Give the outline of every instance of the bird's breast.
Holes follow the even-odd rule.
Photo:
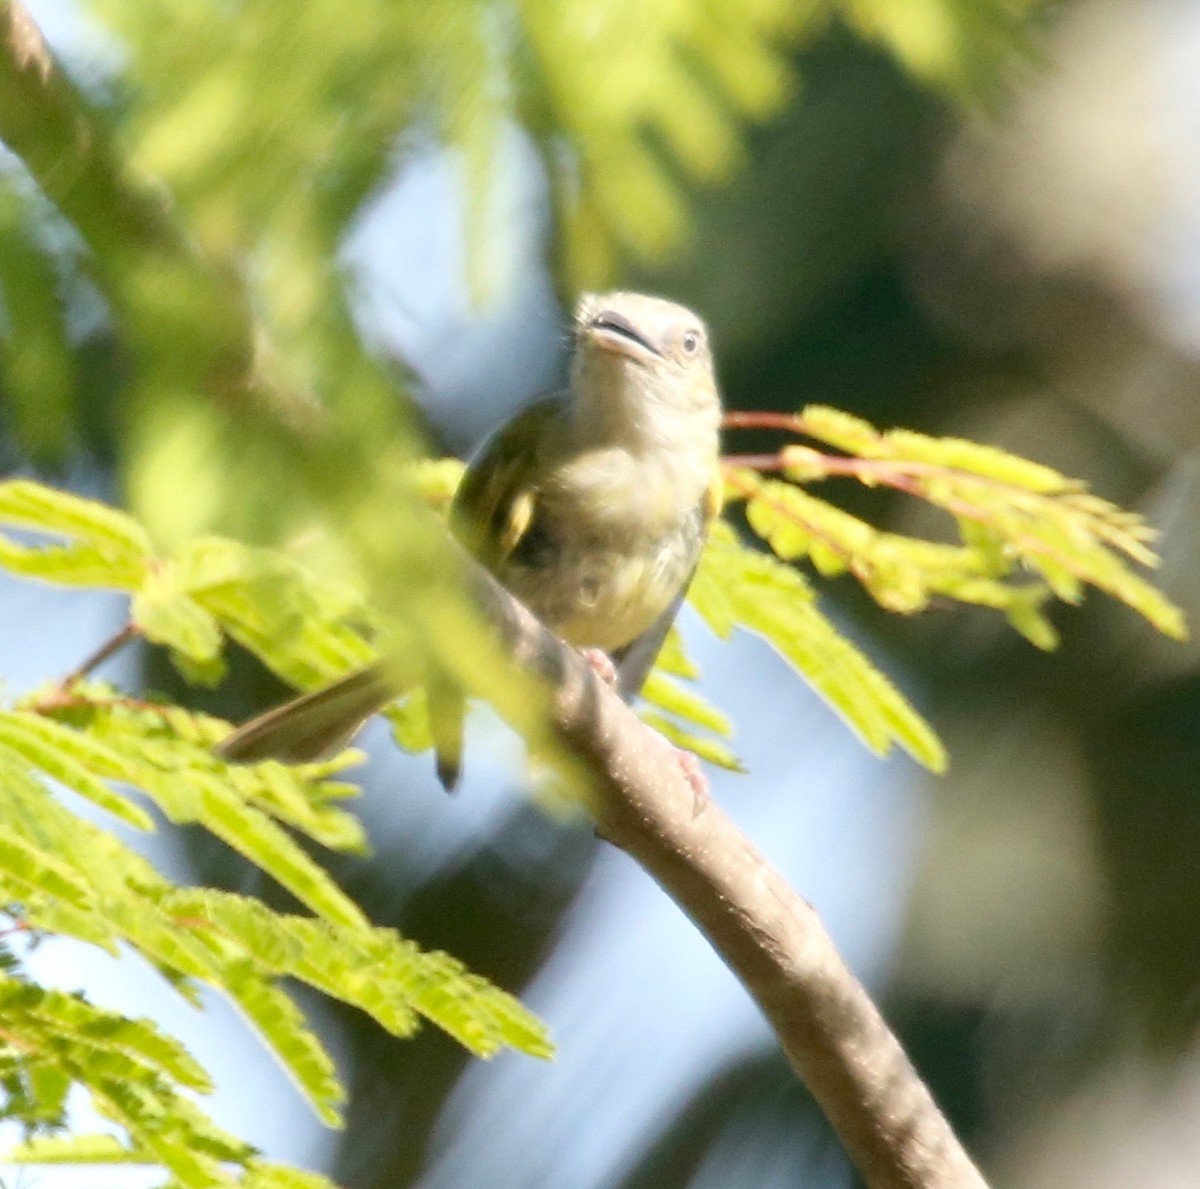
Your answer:
[[[704,518],[698,503],[672,516],[598,516],[581,519],[577,514],[555,515],[552,507],[541,516],[503,566],[498,577],[545,623],[575,647],[596,647],[612,653],[625,647],[653,625],[660,615],[668,608],[692,572],[703,546]]]

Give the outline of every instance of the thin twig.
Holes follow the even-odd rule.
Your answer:
[[[722,423],[726,429],[766,429],[781,430],[801,434],[805,433],[804,422],[799,415],[757,410],[728,410],[723,414]]]
[[[727,470],[738,468],[750,469],[759,472],[775,472],[783,470],[787,467],[788,461],[782,453],[768,454],[723,455],[721,459],[722,466]]]
[[[170,703],[157,702],[123,695],[112,697],[90,697],[72,692],[66,688],[56,686],[45,694],[25,704],[24,708],[39,714],[49,714],[77,709],[93,709],[102,710],[114,707],[132,711],[153,713],[168,718],[176,708]]]
[[[136,638],[140,637],[140,629],[134,622],[130,621],[90,655],[77,667],[59,681],[57,689],[64,692],[86,677],[107,660]]]

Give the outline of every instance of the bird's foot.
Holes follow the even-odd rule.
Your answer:
[[[580,654],[602,683],[610,687],[616,687],[618,676],[617,669],[611,657],[601,649],[589,647],[578,650]]]

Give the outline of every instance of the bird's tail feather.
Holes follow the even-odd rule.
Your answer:
[[[382,664],[374,664],[350,674],[322,688],[303,695],[247,721],[218,744],[214,750],[219,757],[232,762],[252,762],[271,759],[295,763],[310,762],[328,757],[346,745],[366,720],[397,695]]]
[[[429,723],[434,742],[438,778],[447,792],[453,792],[458,785],[461,775],[465,710],[465,701],[461,689],[448,683],[434,680],[427,688]]]

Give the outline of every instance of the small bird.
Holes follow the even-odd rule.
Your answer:
[[[693,311],[663,299],[630,291],[581,296],[574,315],[574,350],[568,392],[538,401],[500,428],[469,463],[450,509],[450,529],[471,554],[558,636],[576,648],[629,699],[641,689],[681,604],[722,499],[719,459],[720,405],[707,329]],[[304,763],[342,747],[363,722],[396,696],[382,665],[372,665],[251,720],[228,736],[216,749],[225,760],[247,762],[272,758]],[[449,791],[457,784],[461,768],[462,696],[441,691],[430,700],[440,779]]]

